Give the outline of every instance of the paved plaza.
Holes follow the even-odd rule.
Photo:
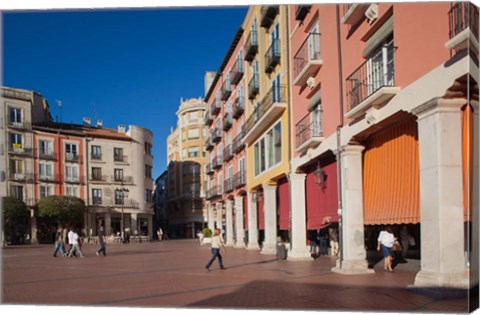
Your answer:
[[[209,272],[203,267],[210,257],[210,251],[194,240],[174,240],[139,244],[113,244],[107,246],[108,257],[97,257],[95,253],[97,246],[93,244],[84,244],[85,258],[52,257],[53,245],[16,246],[4,248],[2,252],[2,303],[29,305],[121,306],[140,307],[281,310],[324,310],[382,312],[417,312],[468,313],[468,299],[466,290],[423,290],[408,288],[413,284],[415,275],[419,268],[419,260],[411,260],[397,266],[394,273],[384,273],[382,261],[374,266],[375,273],[367,275],[339,275],[330,271],[336,260],[331,257],[322,257],[306,262],[279,261],[273,255],[262,255],[258,251],[230,248],[223,256],[226,270],[220,270],[216,261]]]

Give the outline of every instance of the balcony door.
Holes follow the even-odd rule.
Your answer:
[[[278,55],[279,55],[280,46],[279,45],[279,40],[278,40],[280,37],[279,28],[279,24],[277,23],[273,29],[270,35],[272,49],[271,52],[271,57],[273,58]]]
[[[320,59],[320,43],[319,36],[320,32],[318,20],[311,29],[310,28],[308,39],[308,60],[316,60]]]
[[[273,104],[274,103],[281,102],[281,92],[280,85],[281,81],[280,78],[280,74],[277,74],[277,75],[272,82]]]
[[[22,145],[22,135],[20,134],[12,133],[11,132],[9,137],[10,139],[10,144],[11,148],[15,151],[20,150],[23,148]]]
[[[19,108],[10,107],[9,110],[9,122],[13,125],[21,125],[22,121],[22,110]]]
[[[384,86],[394,86],[394,47],[393,34],[391,34],[380,46],[372,52],[372,53],[367,63],[367,75],[368,95],[372,94],[380,88]]]

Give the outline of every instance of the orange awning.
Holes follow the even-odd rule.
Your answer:
[[[371,136],[367,140],[364,154],[363,167],[364,217],[365,225],[382,224],[415,224],[420,222],[419,189],[419,153],[417,123],[415,117],[411,116]]]

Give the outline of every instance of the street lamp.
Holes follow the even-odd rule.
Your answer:
[[[121,183],[121,188],[116,188],[115,190],[117,194],[121,197],[121,236],[122,244],[125,240],[124,230],[124,198],[127,197],[128,197],[129,190],[128,189],[124,187],[123,180]]]
[[[320,165],[320,162],[318,162],[316,170],[314,172],[315,182],[318,186],[322,186],[325,182],[326,178],[326,175],[323,169]]]

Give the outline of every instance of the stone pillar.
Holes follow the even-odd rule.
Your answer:
[[[129,235],[135,235],[136,230],[138,233],[138,218],[136,213],[132,213],[131,215],[130,213],[131,220],[130,225],[131,229],[130,233],[132,233]]]
[[[480,237],[479,226],[480,221],[479,212],[479,206],[480,202],[479,197],[479,193],[480,189],[479,184],[479,115],[479,105],[476,101],[471,103],[474,109],[473,124],[473,172],[472,203],[472,249],[470,267],[471,287],[476,284],[478,284],[479,276],[478,266],[480,265],[479,260],[479,235]]]
[[[105,213],[104,216],[104,223],[105,235],[108,236],[112,233],[111,228],[111,214],[109,213]]]
[[[215,225],[215,210],[213,204],[209,203],[207,206],[208,216],[208,228],[213,232]]]
[[[264,194],[264,198],[265,220],[264,218],[265,226],[265,240],[262,247],[261,253],[275,255],[276,253],[277,222],[277,213],[276,190],[276,186],[265,184],[261,187],[263,187]]]
[[[30,218],[31,234],[31,244],[38,244],[37,231],[37,223],[36,218],[34,215],[34,210],[30,210]],[[4,239],[5,241],[6,243],[6,239]]]
[[[305,188],[305,184],[306,174],[291,173],[288,175],[290,191],[291,213],[291,244],[287,259],[290,260],[313,260],[307,247],[306,228],[306,211]]]
[[[258,234],[257,211],[257,206],[256,201],[253,201],[253,193],[249,192],[247,193],[248,205],[248,241],[247,250],[256,250],[260,249],[258,242]]]
[[[358,145],[346,145],[340,149],[340,155],[342,166],[341,178],[342,182],[342,200],[343,206],[341,234],[342,232],[342,247],[340,250],[342,254],[337,263],[336,267],[332,268],[332,271],[345,274],[357,274],[374,273],[373,269],[368,269],[368,263],[366,259],[366,255],[364,237],[363,195],[363,187],[362,152],[365,147]]]
[[[215,218],[216,228],[222,230],[222,235],[223,233],[223,203],[219,202],[215,204],[216,210],[216,220]]]
[[[227,199],[225,205],[226,203],[226,246],[232,246],[234,245],[234,241],[233,220],[233,200],[229,199]]]
[[[415,286],[424,287],[438,286],[443,287],[468,288],[469,282],[464,251],[463,184],[462,165],[462,131],[461,106],[465,104],[465,100],[453,100],[435,99],[416,108],[413,112],[418,118],[420,193],[421,225],[421,269],[415,280]]]
[[[243,208],[244,210],[243,200],[244,200],[243,196],[235,196],[235,200],[234,204],[235,210],[236,225],[235,246],[233,247],[240,248],[244,248],[245,246],[244,233],[244,213]]]

